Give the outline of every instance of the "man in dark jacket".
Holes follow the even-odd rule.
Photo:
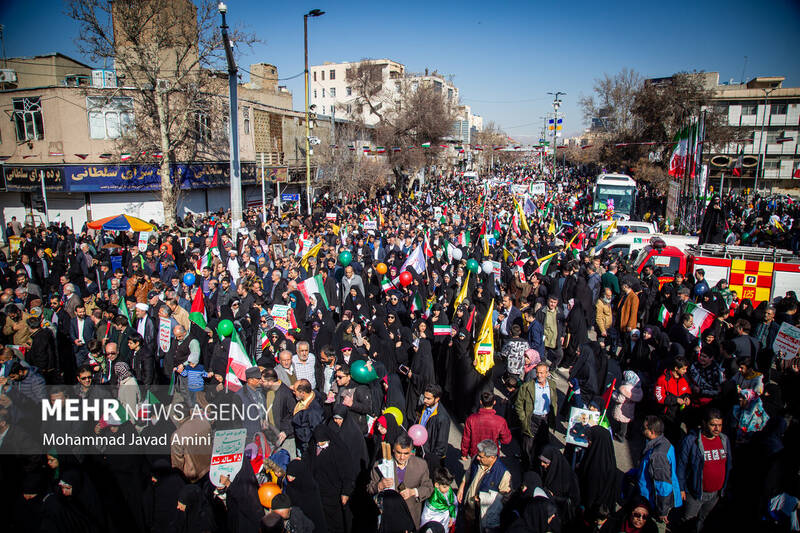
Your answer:
[[[536,320],[542,324],[544,335],[544,341],[545,353],[540,353],[544,362],[545,358],[551,362],[551,368],[556,369],[563,358],[563,348],[562,346],[566,328],[566,322],[564,314],[560,312],[558,306],[559,296],[555,294],[548,295],[547,305],[542,307],[535,315]]]
[[[719,410],[712,408],[706,411],[701,429],[690,432],[681,443],[678,456],[677,473],[684,505],[683,522],[698,520],[691,530],[700,532],[706,519],[716,505],[723,494],[729,480],[732,467],[732,461],[730,443],[726,435],[722,433],[723,419]]]
[[[154,360],[153,353],[145,346],[143,337],[137,333],[133,333],[128,339],[128,345],[131,356],[131,369],[140,387],[144,390],[154,383]]]
[[[441,401],[442,389],[438,384],[429,384],[424,387],[423,398],[423,408],[420,418],[417,423],[425,427],[428,434],[427,440],[423,446],[424,457],[431,472],[443,465],[446,457],[451,420]]]
[[[347,407],[362,434],[366,434],[368,430],[367,425],[367,415],[374,415],[372,400],[369,387],[356,383],[351,377],[349,364],[342,364],[335,374],[338,391],[336,396],[335,405],[343,405]]]
[[[266,393],[267,423],[278,431],[277,443],[282,446],[287,444],[294,448],[294,433],[292,423],[293,411],[296,404],[296,400],[292,392],[279,378],[274,369],[263,369],[262,374],[262,384]],[[290,456],[293,450],[289,448]]]
[[[323,418],[323,411],[322,406],[309,381],[305,379],[300,379],[294,383],[294,392],[297,403],[294,408],[293,412],[292,423],[296,444],[297,454],[300,455],[304,453],[312,439],[312,433],[314,428],[322,422]]]

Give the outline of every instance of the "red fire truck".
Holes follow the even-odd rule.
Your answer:
[[[679,272],[685,276],[693,276],[696,270],[702,268],[709,286],[713,288],[720,279],[728,280],[730,290],[735,292],[740,299],[750,299],[755,306],[764,301],[769,301],[775,296],[782,296],[789,290],[800,290],[800,258],[788,250],[781,249],[707,244],[688,246],[686,253],[675,247],[666,245],[657,240],[641,250],[634,263],[635,269],[640,274],[645,265],[651,265],[655,269],[661,267],[660,286],[674,279],[675,273]]]

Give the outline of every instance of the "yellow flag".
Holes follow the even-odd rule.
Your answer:
[[[308,270],[308,261],[310,257],[316,257],[320,250],[323,243],[321,240],[320,242],[313,246],[308,252],[304,254],[301,260],[301,264],[304,269]]]
[[[575,240],[580,234],[581,233],[576,232],[567,244],[565,245],[564,250],[568,250],[572,245]]]
[[[382,211],[379,206],[377,210],[378,211],[378,215],[379,225],[382,227],[384,224],[384,218],[382,214]]]
[[[474,367],[481,375],[485,375],[494,365],[494,334],[492,324],[494,301],[492,300],[475,343],[474,350]]]
[[[340,230],[340,226],[336,224],[332,224],[332,232],[333,230],[334,234],[339,235]]]
[[[608,226],[602,235],[602,240],[604,241],[610,238],[611,235],[614,230],[616,230],[617,226],[617,222],[615,219],[612,224]]]
[[[466,297],[468,289],[470,272],[467,270],[467,275],[457,296],[454,302],[454,308],[457,308],[463,301]]]
[[[548,234],[554,235],[556,232],[554,217],[551,217],[550,223],[548,229]]]
[[[484,233],[483,238],[483,255],[485,256],[489,256],[490,252],[488,242],[488,235]]]
[[[523,210],[521,206],[516,199],[513,199],[514,206],[518,213],[522,228],[524,230],[530,234],[530,229],[528,225],[526,217]]]

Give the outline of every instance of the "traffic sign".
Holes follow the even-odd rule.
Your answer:
[[[281,194],[281,201],[286,202],[299,201],[301,195],[297,194],[290,194],[285,193]]]

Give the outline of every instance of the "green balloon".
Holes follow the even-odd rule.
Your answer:
[[[350,251],[345,250],[340,253],[338,257],[338,261],[342,266],[347,267],[352,261],[352,255]]]
[[[499,241],[501,234],[499,230],[494,230],[493,233],[494,238]]]
[[[477,274],[479,270],[479,266],[478,262],[474,259],[469,259],[467,262],[467,267],[468,271],[474,274]]]
[[[375,371],[369,369],[364,360],[358,360],[353,362],[350,369],[351,377],[357,382],[363,384],[367,384],[378,378]]]
[[[227,319],[220,321],[217,327],[217,332],[220,337],[227,337],[231,335],[234,331],[234,327],[232,321]]]

